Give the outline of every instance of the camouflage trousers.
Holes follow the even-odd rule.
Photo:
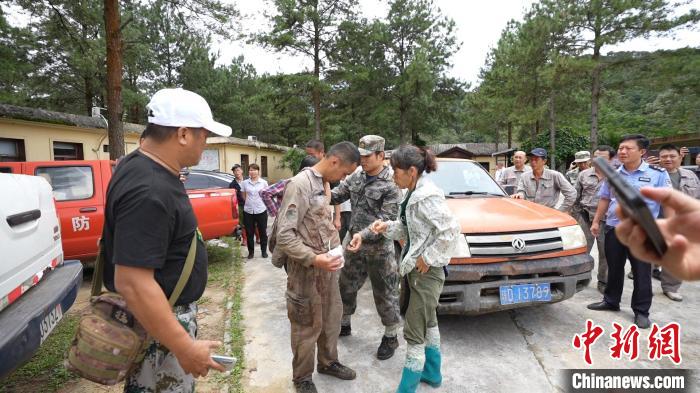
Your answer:
[[[378,247],[374,249],[364,246],[356,253],[348,252],[344,253],[345,265],[341,270],[339,282],[341,297],[343,304],[343,316],[353,315],[357,306],[357,294],[369,276],[372,287],[375,305],[383,326],[392,326],[399,323],[399,276],[397,264],[395,257],[393,244],[389,243],[388,247]]]
[[[156,340],[152,340],[146,351],[144,359],[127,378],[124,387],[124,393],[189,393],[195,391],[195,378],[190,374],[186,374],[173,354]],[[197,333],[197,304],[194,302],[187,305],[174,306],[174,314],[180,323],[194,340]]]

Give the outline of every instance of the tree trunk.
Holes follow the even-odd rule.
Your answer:
[[[508,132],[507,137],[508,149],[512,148],[512,121],[509,121],[507,125],[508,129],[507,127]]]
[[[110,159],[115,160],[124,155],[125,151],[124,143],[123,126],[121,118],[123,109],[122,108],[121,85],[122,79],[122,55],[123,45],[120,26],[120,21],[119,0],[105,0],[104,5],[104,14],[106,33],[107,77],[107,109],[109,148],[110,152]]]
[[[594,3],[595,8],[595,14],[593,45],[593,52],[592,59],[594,63],[594,68],[592,74],[591,97],[591,120],[590,141],[591,149],[596,149],[598,142],[598,108],[600,95],[601,79],[601,74],[600,53],[602,45],[601,35],[602,31],[601,22],[602,18],[601,13],[602,12],[600,3]]]
[[[399,133],[400,143],[403,144],[407,143],[406,132],[406,119],[407,111],[405,105],[405,98],[400,96],[399,103],[399,114],[400,112]]]
[[[549,153],[550,161],[550,168],[557,170],[556,169],[555,153],[556,151],[556,139],[555,116],[555,95],[553,91],[550,95],[549,104],[549,119],[550,141],[550,155]]]
[[[314,74],[315,80],[312,95],[314,110],[315,132],[315,138],[320,141],[321,139],[321,128],[320,105],[320,61],[320,28],[315,21],[314,26]],[[316,2],[316,7],[319,5]]]
[[[597,56],[594,54],[593,58],[596,63],[593,70],[592,76],[591,99],[591,122],[590,139],[591,149],[595,149],[597,147],[598,139],[598,108],[600,96],[601,72],[601,65],[597,63],[599,55]]]

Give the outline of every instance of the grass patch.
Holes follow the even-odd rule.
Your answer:
[[[241,249],[240,245],[234,249],[233,270],[233,274],[231,278],[231,290],[229,299],[232,303],[230,318],[230,324],[231,346],[233,355],[239,360],[230,375],[230,392],[239,393],[243,393],[242,376],[245,369],[244,347],[245,345],[242,310],[243,298],[242,294],[244,284],[243,259],[241,255]]]
[[[238,361],[232,371],[228,374],[217,374],[211,377],[218,383],[224,386],[228,386],[228,391],[234,393],[243,393],[242,376],[245,369],[244,348],[245,344],[244,337],[242,306],[243,299],[242,295],[244,282],[243,261],[240,242],[229,238],[224,239],[230,246],[228,263],[219,263],[210,259],[209,274],[211,280],[218,281],[227,291],[227,295],[222,305],[224,308],[230,301],[232,305],[227,315],[229,319],[226,323],[230,340],[230,346],[227,355],[236,357]],[[216,251],[214,255],[220,255],[220,251]]]
[[[68,381],[77,377],[65,369],[63,361],[78,324],[80,316],[72,314],[64,314],[63,318],[29,362],[18,369],[5,379],[0,387],[0,392],[28,391],[56,392]]]

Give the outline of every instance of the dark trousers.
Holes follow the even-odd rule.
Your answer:
[[[636,258],[630,253],[628,248],[621,243],[617,237],[613,227],[605,226],[605,253],[607,258],[608,268],[608,280],[604,296],[604,300],[609,304],[619,306],[625,280],[625,272],[624,274],[626,260],[630,259],[632,271],[634,278],[631,306],[636,316],[638,314],[648,317],[652,299],[651,275],[652,265],[641,261]]]
[[[253,255],[255,243],[255,229],[257,229],[260,239],[260,244],[262,253],[267,253],[267,220],[268,216],[266,211],[258,214],[245,213],[244,220],[247,237],[247,244],[249,255]]]
[[[351,216],[352,212],[348,211],[349,212],[342,212],[340,213],[341,223],[341,227],[339,231],[339,234],[341,243],[343,242],[347,232],[348,232],[350,223]]]

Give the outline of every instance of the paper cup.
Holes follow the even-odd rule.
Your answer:
[[[339,256],[341,257],[341,269],[344,265],[344,253],[342,245],[338,245],[338,246],[330,250],[327,254],[332,257]]]

